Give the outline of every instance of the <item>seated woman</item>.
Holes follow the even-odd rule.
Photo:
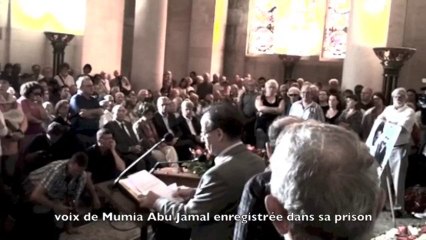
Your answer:
[[[359,106],[358,99],[355,95],[348,95],[346,98],[346,108],[339,117],[337,121],[339,125],[347,129],[352,130],[358,134],[361,138],[362,132],[362,127],[361,123],[363,115],[363,114]]]
[[[264,149],[267,141],[267,133],[269,127],[276,117],[281,116],[284,112],[284,108],[285,104],[283,99],[278,95],[278,82],[272,78],[265,83],[265,93],[257,97],[255,102],[255,106],[258,112],[255,125],[256,139],[256,147],[260,149]]]
[[[69,119],[69,107],[70,109],[69,101],[67,100],[61,100],[56,104],[55,109],[55,117],[52,121],[56,122],[62,125],[70,128],[71,127],[71,123]]]
[[[160,141],[160,137],[159,137],[153,122],[154,113],[156,112],[155,108],[152,104],[148,103],[144,103],[141,108],[141,112],[142,116],[138,121],[133,124],[133,128],[136,133],[138,137],[142,142],[142,145],[147,148],[151,148],[154,144]],[[166,161],[169,162],[173,162],[178,161],[177,153],[174,147],[166,144],[162,142],[157,149],[152,152],[152,154],[157,161],[162,162]]]
[[[0,78],[0,110],[3,114],[4,119],[7,130],[7,134],[1,138],[1,169],[4,171],[1,171],[3,179],[6,184],[12,184],[12,180],[15,175],[15,169],[19,154],[19,142],[23,139],[24,135],[23,133],[28,129],[27,120],[20,106],[16,101],[15,97],[7,92],[10,86],[9,81]]]

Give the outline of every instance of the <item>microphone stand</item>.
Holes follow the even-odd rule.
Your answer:
[[[132,167],[138,163],[143,159],[156,148],[165,141],[165,138],[164,138],[160,140],[160,141],[155,144],[141,156],[137,159],[131,164],[122,172],[120,174],[114,181],[113,185],[112,186],[113,188],[117,187],[119,181]],[[155,167],[157,164],[153,166]]]
[[[183,161],[167,162],[158,162],[153,166],[149,172],[151,174],[162,164],[168,164],[166,165],[173,164],[185,163],[198,161],[195,158],[195,160],[187,161]]]
[[[200,156],[195,158],[191,160],[185,160],[170,162],[158,162],[153,166],[149,172],[151,174],[162,164],[174,164],[185,163],[202,162],[206,162],[208,161],[205,154]]]

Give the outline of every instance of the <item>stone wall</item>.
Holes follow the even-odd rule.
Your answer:
[[[403,41],[402,46],[407,47],[412,47],[417,49],[415,54],[405,65],[401,71],[399,85],[408,88],[413,88],[419,91],[421,86],[426,86],[426,84],[422,83],[421,79],[426,77],[426,25],[424,24],[426,21],[426,1],[422,0],[408,0],[407,4],[404,29],[403,34]]]

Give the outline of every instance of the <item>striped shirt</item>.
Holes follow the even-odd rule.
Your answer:
[[[50,163],[42,167],[31,172],[27,178],[24,183],[24,188],[28,196],[33,191],[39,183],[45,189],[47,193],[47,197],[52,200],[58,200],[62,201],[67,199],[70,200],[77,200],[82,192],[84,188],[86,181],[86,174],[85,172],[81,175],[77,177],[71,178],[67,172],[67,164],[69,160],[58,160]]]

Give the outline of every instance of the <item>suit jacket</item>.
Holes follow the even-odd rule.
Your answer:
[[[196,136],[192,134],[186,120],[183,116],[180,116],[178,119],[178,126],[181,132],[180,140],[181,139],[188,139],[194,142],[194,144],[201,144],[196,140]],[[199,119],[195,117],[193,117],[191,121],[194,129],[198,137],[200,135],[201,131],[201,127]]]
[[[177,203],[164,199],[159,200],[158,206],[156,202],[156,207],[160,214],[178,216],[194,214],[201,215],[210,214],[210,221],[206,222],[191,221],[169,222],[170,224],[182,227],[188,227],[192,228],[191,240],[216,240],[220,239],[223,240],[232,239],[235,222],[227,221],[214,221],[214,215],[225,215],[236,214],[245,183],[254,175],[261,172],[265,169],[264,161],[260,158],[247,150],[245,146],[241,144],[234,147],[222,156],[216,157],[215,161],[219,159],[225,162],[214,166],[207,171],[202,177],[194,195],[187,203]]]
[[[133,129],[134,131],[142,142],[142,143],[146,148],[150,148],[151,147],[160,140],[160,138],[157,133],[154,123],[150,120],[146,121],[142,119],[139,120],[133,124]]]
[[[114,139],[116,142],[116,148],[119,153],[122,154],[127,155],[125,154],[130,154],[129,148],[130,146],[134,146],[139,144],[138,139],[136,135],[133,130],[132,125],[130,122],[124,121],[126,127],[130,134],[130,135],[119,125],[117,121],[113,120],[113,121],[108,122],[104,127],[108,129],[112,132]]]
[[[154,115],[153,122],[157,132],[160,138],[164,138],[163,137],[168,131],[163,119],[160,113],[156,112]],[[178,127],[178,123],[176,117],[172,114],[168,114],[167,119],[168,117],[169,126],[176,138],[180,136],[180,132]]]
[[[271,171],[267,171],[258,174],[251,178],[245,185],[239,206],[238,215],[246,215],[251,214],[255,215],[259,214],[266,215],[268,214],[264,201],[265,197],[270,193],[269,183],[271,178]],[[233,240],[259,240],[263,239],[274,240],[282,240],[283,238],[275,229],[271,221],[267,220],[268,221],[248,221],[246,224],[241,221],[236,222],[236,227],[235,225]]]

